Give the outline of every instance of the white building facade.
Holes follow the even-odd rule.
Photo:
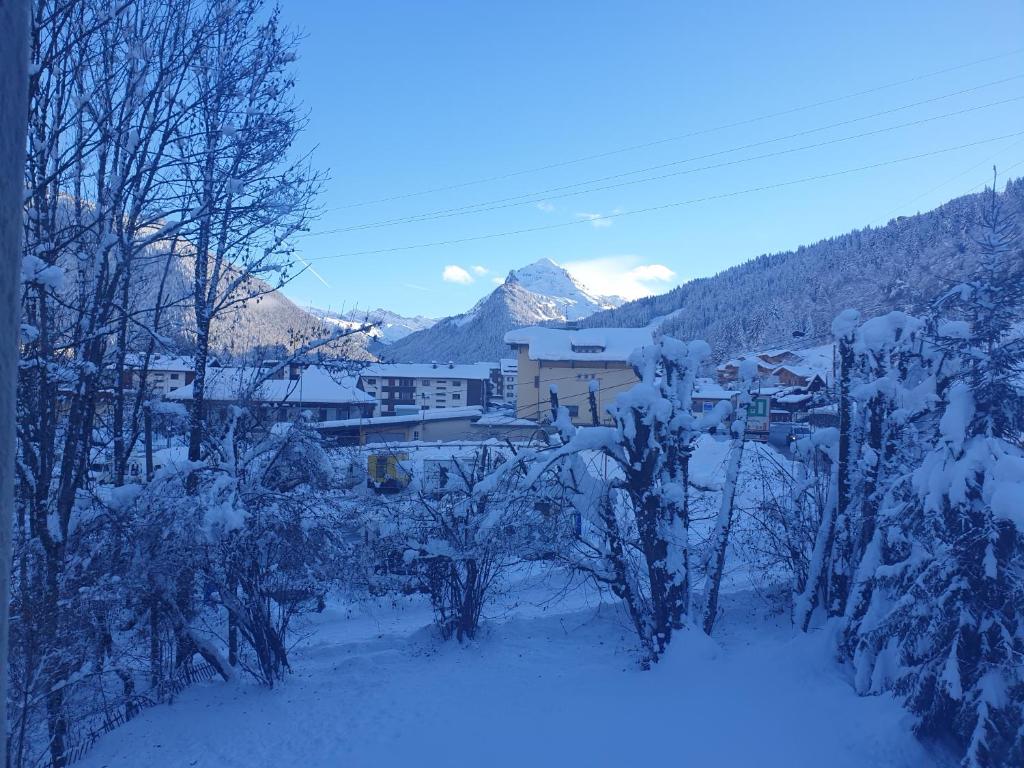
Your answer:
[[[378,363],[363,369],[359,375],[359,387],[378,401],[377,416],[394,416],[426,410],[479,406],[485,411],[490,391],[491,369],[489,364],[419,363]]]

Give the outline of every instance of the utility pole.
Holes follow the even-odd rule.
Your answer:
[[[0,724],[6,724],[9,583],[11,536],[14,502],[15,425],[18,351],[17,342],[18,314],[20,306],[20,273],[22,246],[22,219],[28,102],[29,16],[29,0],[4,0],[0,5],[0,79],[0,308],[0,403]],[[0,728],[0,755],[6,755],[6,728]]]

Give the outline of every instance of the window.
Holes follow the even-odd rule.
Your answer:
[[[535,375],[537,376],[534,376],[534,387],[538,389],[539,389],[539,375]]]
[[[579,405],[569,405],[566,406],[568,413],[570,417],[574,418],[578,417],[579,413]]]
[[[425,379],[421,381],[421,386],[430,386],[430,381],[429,379]]]
[[[462,386],[462,380],[453,380],[452,383],[453,386],[458,387]]]
[[[376,378],[367,378],[366,380],[366,384],[371,385],[375,385],[376,383]]]
[[[452,400],[461,400],[461,394],[459,393],[454,393],[450,396]]]
[[[446,380],[438,380],[434,383],[439,386],[444,386],[448,383],[447,382]]]
[[[171,373],[170,375],[170,379],[175,381],[180,379],[180,374],[178,373]]]

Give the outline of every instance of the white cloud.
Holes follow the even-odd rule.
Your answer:
[[[600,295],[617,295],[629,299],[665,292],[676,277],[676,273],[663,264],[651,263],[640,263],[640,257],[633,255],[621,255],[566,263],[561,265],[590,290]]]
[[[655,281],[666,282],[671,281],[675,274],[672,270],[661,264],[648,264],[646,265],[639,265],[630,271],[630,275],[641,282]]]
[[[505,279],[499,276],[496,276],[492,278],[492,283],[496,285],[502,285],[505,281]]]
[[[589,220],[591,225],[596,228],[603,228],[610,227],[613,223],[612,219],[604,218],[605,214],[586,212],[576,214],[577,218]]]
[[[555,206],[549,202],[545,201],[541,201],[536,204],[537,209],[545,213],[549,213],[555,211]]]
[[[466,285],[474,282],[473,276],[465,269],[457,265],[446,265],[442,273],[442,279],[447,282]]]
[[[472,266],[472,270],[476,275],[481,276],[486,275],[489,271],[488,269],[480,265]]]

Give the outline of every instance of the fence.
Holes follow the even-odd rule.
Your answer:
[[[215,668],[206,663],[194,666],[190,665],[182,669],[179,674],[170,680],[163,681],[146,693],[134,695],[125,699],[115,712],[107,714],[102,725],[64,753],[61,764],[66,767],[80,760],[95,744],[99,738],[132,719],[143,710],[169,701],[187,687],[197,682],[211,679],[217,675]]]

